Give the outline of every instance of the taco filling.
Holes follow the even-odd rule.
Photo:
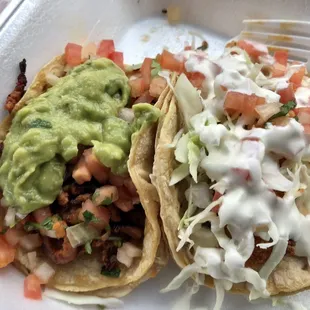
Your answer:
[[[108,281],[103,277],[119,278],[138,261],[142,259],[145,226],[148,226],[148,240],[150,253],[157,250],[160,231],[156,222],[156,238],[152,236],[151,220],[147,218],[138,192],[127,165],[132,145],[142,129],[156,123],[161,110],[151,104],[156,102],[166,85],[155,81],[157,74],[151,74],[153,59],[146,59],[143,64],[136,68],[123,65],[123,53],[115,52],[113,40],[103,40],[98,48],[93,44],[83,47],[70,43],[66,47],[65,54],[49,69],[41,72],[45,81],[42,86],[36,80],[24,96],[26,61],[20,64],[21,71],[15,90],[8,97],[6,108],[10,112],[8,132],[3,142],[0,163],[0,187],[2,191],[1,207],[0,268],[4,267],[14,261],[20,263],[29,275],[25,281],[25,296],[34,299],[41,299],[40,284],[46,284],[57,287],[65,282],[66,274],[70,274],[70,264],[82,274],[77,276],[83,291],[101,289],[100,282]],[[78,283],[74,289],[75,282],[70,279],[67,284],[69,290],[79,290]],[[91,269],[89,273],[89,286],[83,277],[87,276],[87,263]],[[88,257],[96,256],[96,269]],[[133,273],[131,281],[139,280]],[[94,270],[101,274],[92,276]],[[62,272],[57,277],[58,267]],[[82,262],[79,268],[77,261]]]
[[[184,281],[193,276],[199,284],[215,285],[217,292],[217,302],[214,309],[220,309],[224,291],[250,292],[250,299],[302,290],[310,285],[308,262],[310,257],[309,176],[310,81],[303,63],[289,62],[287,51],[278,51],[270,56],[266,46],[249,41],[238,41],[227,46],[222,56],[212,60],[202,51],[185,51],[175,56],[175,60],[181,62],[185,69],[174,86],[176,101],[172,101],[161,134],[162,144],[158,149],[158,162],[154,166],[154,179],[161,198],[161,214],[170,246],[175,259],[183,269],[164,291],[179,288]],[[189,82],[189,73],[203,76],[199,85]],[[161,166],[170,169],[171,174],[161,170]],[[159,188],[167,183],[166,193]]]

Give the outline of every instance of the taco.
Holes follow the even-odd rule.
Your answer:
[[[141,282],[156,275],[161,267],[166,264],[168,255],[161,233],[159,222],[159,197],[149,178],[153,165],[155,137],[160,110],[169,90],[156,73],[152,74],[153,60],[148,58],[139,66],[124,66],[121,52],[114,52],[114,43],[110,40],[103,40],[97,49],[93,44],[83,47],[70,43],[66,46],[65,54],[57,57],[40,70],[25,93],[25,59],[20,65],[21,72],[14,92],[9,95],[6,106],[10,113],[0,126],[2,152],[0,162],[0,185],[2,192],[1,206],[0,267],[4,267],[12,262],[21,270],[28,275],[25,280],[25,296],[34,299],[41,299],[41,283],[59,290],[117,297],[127,294]]]
[[[160,215],[173,258],[182,270],[164,291],[176,289],[189,278],[193,277],[198,283],[217,288],[216,310],[220,308],[225,291],[248,293],[250,299],[295,293],[310,288],[310,270],[309,266],[310,244],[308,233],[310,228],[309,205],[309,130],[310,120],[309,115],[310,81],[304,64],[288,62],[287,52],[283,51],[270,55],[264,45],[248,41],[239,41],[226,47],[222,56],[211,61],[206,53],[199,51],[184,51],[174,58],[183,63],[185,70],[173,84],[174,96],[169,104],[168,111],[160,121],[153,171],[152,180],[158,191],[161,205]],[[199,86],[189,82],[189,76],[196,73],[204,76]]]

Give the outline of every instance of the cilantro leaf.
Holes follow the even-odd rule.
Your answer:
[[[44,128],[48,129],[52,128],[52,124],[49,121],[38,118],[39,119],[36,119],[30,122],[29,125],[30,128]]]
[[[118,268],[116,268],[111,270],[107,270],[103,268],[105,267],[102,267],[101,274],[105,276],[114,278],[118,278],[120,275],[121,270]]]
[[[99,219],[95,217],[95,215],[91,212],[87,210],[83,212],[84,220],[85,218],[85,223],[88,224],[91,222],[95,222],[93,223],[99,222]]]
[[[269,119],[268,121],[270,121],[274,119],[279,117],[286,116],[289,112],[290,111],[296,107],[296,103],[293,101],[289,101],[288,103],[284,104],[280,107],[280,111],[274,115],[270,118]]]
[[[91,241],[88,241],[85,245],[84,247],[86,252],[86,253],[91,254],[92,254],[92,252]]]
[[[41,224],[42,228],[46,229],[47,230],[52,230],[53,228],[54,222],[52,217],[49,217],[45,219]]]
[[[42,228],[42,227],[39,223],[31,222],[26,222],[24,226],[24,230],[26,230],[28,232],[35,230],[38,230]]]
[[[112,197],[110,198],[111,197],[106,197],[101,203],[101,205],[108,205],[112,204]]]

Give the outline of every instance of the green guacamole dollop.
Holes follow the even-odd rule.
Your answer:
[[[93,146],[95,154],[102,163],[117,174],[123,174],[127,172],[127,162],[131,146],[131,138],[145,123],[156,122],[159,116],[159,109],[147,104],[139,104],[134,109],[135,121],[131,124],[117,117],[120,108],[126,107],[130,94],[130,88],[125,73],[111,61],[105,58],[101,58],[96,60],[88,61],[72,70],[69,74],[59,80],[56,85],[50,88],[40,96],[29,101],[27,105],[17,112],[14,118],[9,132],[4,142],[4,148],[0,163],[0,187],[2,188],[4,197],[8,205],[16,208],[19,213],[28,214],[37,209],[51,204],[56,198],[62,187],[65,169],[65,164],[78,154],[78,144]]]

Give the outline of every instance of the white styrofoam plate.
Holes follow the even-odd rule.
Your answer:
[[[0,18],[0,99],[3,103],[7,95],[14,86],[17,74],[17,64],[22,58],[26,58],[28,64],[27,75],[29,82],[41,66],[61,52],[67,42],[83,43],[87,41],[97,41],[103,38],[114,38],[118,49],[124,52],[126,64],[137,63],[146,56],[154,56],[166,46],[173,52],[183,49],[185,41],[191,42],[191,32],[199,33],[208,41],[211,55],[216,55],[221,52],[226,41],[231,37],[237,35],[242,28],[242,20],[248,18],[266,18],[310,20],[310,1],[304,0],[183,0],[175,0],[174,3],[180,6],[182,14],[182,24],[170,26],[160,12],[173,1],[165,0],[27,0],[13,0]],[[159,290],[167,285],[179,269],[171,262],[156,278],[147,281],[128,296],[124,298],[125,308],[129,310],[156,309],[169,310],[175,302],[183,296],[184,288],[168,294],[160,294]],[[45,298],[41,303],[23,299],[23,276],[11,267],[0,271],[0,309],[22,310],[56,309],[77,309]],[[271,309],[270,301],[258,304],[249,304],[245,297],[226,294],[223,309],[249,309],[254,310]],[[192,303],[198,307],[211,308],[215,300],[215,293],[212,289],[202,288]],[[305,306],[310,298],[310,293],[306,292],[292,297],[297,301],[302,301]],[[77,307],[81,309],[92,309],[88,307]],[[5,114],[1,109],[1,118]]]

